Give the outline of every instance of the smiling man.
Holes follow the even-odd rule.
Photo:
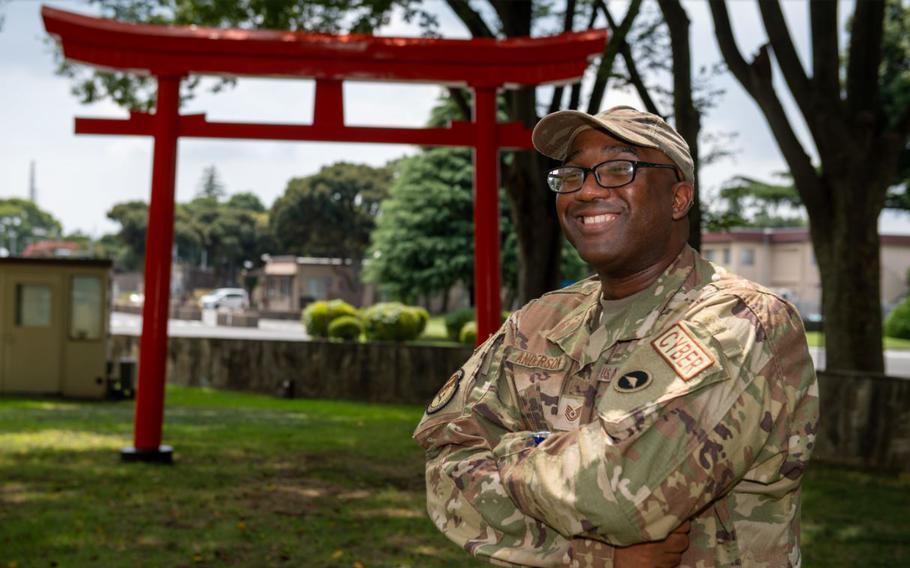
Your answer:
[[[686,244],[694,178],[693,163],[684,139],[660,118],[623,106],[594,115],[564,110],[543,118],[532,135],[537,150],[563,163],[547,174],[563,232],[597,276],[534,300],[516,312],[447,382],[430,404],[414,436],[427,451],[428,512],[438,528],[468,552],[505,566],[717,566],[778,567],[800,565],[799,531],[800,483],[812,450],[818,414],[817,385],[800,317],[794,307],[769,291],[709,263]]]

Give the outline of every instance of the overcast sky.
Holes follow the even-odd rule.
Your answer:
[[[125,117],[126,113],[110,103],[81,106],[71,93],[69,81],[54,74],[53,56],[39,15],[41,2],[31,0],[0,1],[0,14],[6,15],[0,41],[0,197],[27,197],[30,160],[37,163],[38,204],[61,220],[66,231],[80,230],[97,237],[116,228],[104,215],[114,202],[149,198],[152,141],[141,137],[77,136],[72,133],[74,116]],[[380,165],[393,158],[416,152],[409,146],[300,142],[275,142],[185,139],[180,142],[177,181],[177,201],[189,200],[197,190],[204,167],[215,165],[228,192],[254,191],[268,207],[283,191],[289,178],[315,173],[323,166],[342,160]],[[787,168],[758,108],[729,74],[717,83],[727,90],[722,100],[703,121],[703,126],[715,132],[738,132],[732,144],[736,156],[701,170],[702,191],[708,194],[737,173],[767,179]],[[312,119],[313,85],[310,81],[240,79],[238,87],[219,94],[200,93],[183,112],[206,112],[211,119],[238,121],[308,122]],[[395,85],[371,83],[345,83],[346,123],[359,125],[422,126],[442,89],[434,85]],[[692,52],[695,65],[712,64],[720,59],[706,2],[684,2],[692,20]],[[731,2],[733,24],[741,50],[748,56],[765,40],[757,10],[753,2]],[[808,10],[803,2],[783,2],[788,24],[805,63],[808,55]],[[446,37],[469,37],[466,31],[441,0],[427,0],[441,16],[441,30]],[[910,234],[910,216],[886,213],[881,220],[882,232]],[[381,33],[385,35],[417,36],[420,31],[396,17]],[[604,105],[626,104],[642,107],[633,93],[609,91]],[[56,7],[91,14],[95,10],[84,1],[46,1]],[[804,141],[805,129],[795,112],[790,113]],[[845,19],[853,4],[842,1],[841,16]],[[787,95],[783,95],[791,112],[795,108]],[[622,8],[623,2],[611,2],[611,6]]]

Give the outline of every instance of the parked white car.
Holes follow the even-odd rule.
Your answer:
[[[241,288],[220,288],[215,290],[210,294],[205,295],[200,298],[200,306],[204,309],[217,309],[221,308],[234,309],[245,309],[249,307],[249,297],[247,291]]]

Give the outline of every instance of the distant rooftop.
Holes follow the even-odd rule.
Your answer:
[[[722,232],[705,232],[702,236],[702,244],[717,244],[737,242],[750,242],[775,244],[782,243],[810,242],[808,227],[799,227],[797,228],[745,228]],[[881,245],[900,246],[910,246],[910,235],[892,235],[880,234]]]

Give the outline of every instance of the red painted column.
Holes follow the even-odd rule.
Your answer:
[[[496,122],[497,114],[496,87],[478,86],[474,88],[475,97],[474,116],[476,138],[474,150],[474,226],[475,238],[474,269],[477,333],[478,344],[484,341],[498,329],[501,323],[499,206],[498,199],[499,180],[498,171],[499,166]]]
[[[154,461],[171,461],[171,447],[161,445],[164,403],[166,354],[173,238],[175,181],[179,117],[179,90],[181,78],[174,76],[159,76],[156,109],[154,117],[154,139],[152,185],[146,241],[144,305],[134,425],[134,448],[124,450],[122,456],[127,460]]]

